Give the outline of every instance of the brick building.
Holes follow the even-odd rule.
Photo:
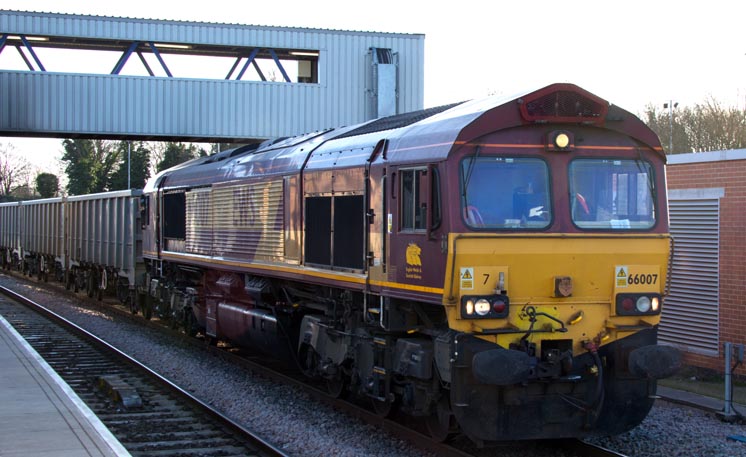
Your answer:
[[[668,156],[667,175],[671,230],[675,243],[669,296],[664,307],[660,331],[661,341],[676,345],[685,351],[685,362],[691,365],[723,371],[723,343],[746,344],[746,205],[746,149],[674,155]],[[743,375],[746,371],[741,366],[736,373]]]

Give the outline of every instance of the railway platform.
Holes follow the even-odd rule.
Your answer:
[[[0,455],[7,457],[18,456],[76,456],[130,456],[128,452],[74,392],[1,315],[0,317]]]

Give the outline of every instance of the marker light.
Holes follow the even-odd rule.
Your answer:
[[[660,305],[660,301],[658,297],[653,297],[651,302],[652,310],[653,311],[658,311]]]
[[[489,313],[491,308],[490,302],[488,300],[484,299],[480,299],[475,303],[474,308],[475,310],[478,315],[483,316]]]
[[[568,322],[568,325],[574,325],[580,322],[584,317],[584,311],[581,310],[576,313],[572,316]]]
[[[622,302],[622,306],[624,310],[629,312],[633,310],[634,308],[634,302],[632,298],[626,297]]]
[[[474,313],[474,301],[472,300],[467,300],[465,306],[465,311],[467,315],[473,315]]]
[[[504,301],[500,300],[496,300],[493,304],[492,308],[494,312],[500,314],[504,313],[506,309],[506,305]]]

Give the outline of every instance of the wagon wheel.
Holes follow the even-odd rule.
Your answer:
[[[116,296],[119,301],[126,306],[129,306],[130,296],[129,286],[129,282],[127,278],[119,277],[117,280],[116,292]]]
[[[129,309],[132,315],[139,313],[137,312],[144,309],[145,294],[141,293],[142,292],[136,290],[130,302]]]
[[[126,300],[125,305],[129,310],[131,314],[135,315],[138,311],[137,297],[137,293],[135,292],[129,292]]]
[[[146,320],[150,320],[152,317],[153,308],[152,305],[152,299],[149,294],[145,294],[145,298],[143,302],[143,305],[142,310],[143,316]]]
[[[96,297],[98,301],[102,301],[104,291],[108,288],[108,274],[106,270],[101,270],[100,275],[97,275],[95,284],[96,290]]]
[[[430,435],[435,441],[442,442],[446,440],[455,430],[453,426],[453,417],[448,396],[446,391],[439,399],[430,415],[425,420],[425,424]]]
[[[94,293],[95,281],[94,272],[93,270],[89,270],[85,276],[85,278],[86,284],[85,284],[87,296],[92,299]]]

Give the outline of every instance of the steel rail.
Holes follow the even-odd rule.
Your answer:
[[[197,348],[205,349],[212,354],[230,363],[279,383],[299,388],[316,400],[329,405],[335,409],[392,434],[411,443],[412,445],[440,456],[453,457],[473,457],[473,454],[447,444],[433,441],[429,436],[393,419],[385,418],[357,404],[341,399],[334,398],[324,389],[308,383],[308,381],[274,368],[255,354],[237,354],[223,347],[208,344],[198,339],[190,337],[168,325],[168,322],[157,319],[149,320],[133,315],[119,304],[113,306],[67,291],[63,292],[101,310],[104,309],[130,321],[180,337],[186,342]],[[581,457],[626,457],[626,455],[579,439],[562,439],[560,440],[548,440],[544,442],[555,450],[561,448]],[[53,284],[44,284],[49,288],[58,288]],[[512,446],[520,446],[521,442],[512,442]],[[6,289],[0,286],[0,292]],[[23,281],[29,281],[24,276]]]
[[[239,424],[153,370],[102,339],[38,303],[0,284],[0,293],[25,306],[56,323],[65,329],[89,342],[94,346],[104,350],[108,355],[112,355],[118,360],[146,374],[149,378],[175,395],[185,400],[201,412],[215,420],[243,440],[257,447],[260,455],[282,457],[290,457],[288,454],[272,443],[261,437],[258,433]]]

